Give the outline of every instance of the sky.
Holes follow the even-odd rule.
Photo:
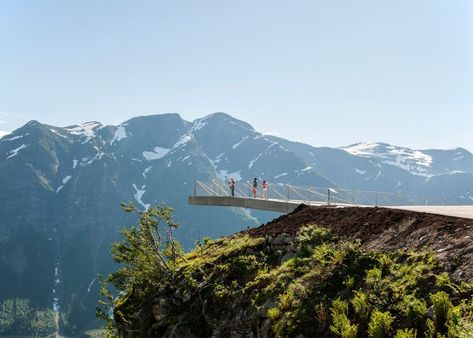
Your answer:
[[[319,146],[341,146],[359,142],[380,141],[419,149],[464,147],[473,152],[473,0],[415,0],[382,1],[378,0],[285,0],[212,0],[160,0],[140,1],[104,0],[100,1],[0,0],[0,132],[12,131],[32,119],[55,126],[65,126],[93,120],[108,124],[118,124],[134,116],[175,112],[190,121],[214,112],[225,112],[254,126],[257,131]]]

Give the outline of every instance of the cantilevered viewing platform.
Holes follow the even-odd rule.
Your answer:
[[[301,187],[285,184],[277,184],[269,185],[266,196],[262,196],[261,190],[253,197],[251,184],[247,182],[239,182],[234,191],[233,197],[226,183],[220,180],[214,180],[210,182],[195,181],[194,196],[189,196],[189,204],[195,205],[237,207],[287,213],[291,212],[303,203],[308,205],[330,207],[371,207],[375,206],[453,216],[473,219],[473,205],[439,205],[435,206],[425,205],[416,205],[409,197],[398,194],[372,191],[367,191],[309,187]]]

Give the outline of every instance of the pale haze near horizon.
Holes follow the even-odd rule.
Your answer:
[[[52,125],[65,126],[93,120],[108,124],[117,124],[135,116],[176,112],[189,121],[219,110],[252,124],[258,131],[317,146],[341,146],[359,142],[379,141],[421,149],[464,147],[473,152],[473,2],[468,0],[445,1],[210,1],[20,1],[0,0],[0,131],[12,131],[32,119]]]

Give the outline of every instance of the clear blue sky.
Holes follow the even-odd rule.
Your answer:
[[[473,0],[436,0],[356,1],[350,0],[264,1],[180,0],[158,1],[0,0],[0,130],[11,131],[31,119],[55,125],[63,126],[91,120],[114,125],[136,115],[178,112],[188,121],[216,111],[223,111],[252,124],[257,130],[320,146],[339,146],[361,141],[381,141],[418,148],[463,146],[473,152]]]

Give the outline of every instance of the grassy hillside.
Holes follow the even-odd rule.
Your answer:
[[[159,262],[161,249],[162,255],[170,254],[169,245],[160,248],[149,234],[150,226],[155,226],[152,215],[141,215],[140,227],[126,234],[126,240],[115,247],[115,258],[128,265],[109,279],[122,293],[114,302],[115,310],[112,331],[124,337],[146,336],[185,337],[443,337],[470,337],[473,329],[473,285],[462,279],[463,274],[449,275],[445,265],[426,246],[423,251],[393,250],[386,252],[366,248],[361,239],[346,240],[336,234],[336,230],[314,224],[308,217],[302,217],[305,221],[287,231],[273,231],[282,223],[289,225],[291,219],[308,211],[303,208],[266,226],[227,238],[199,243],[193,251],[185,255],[170,255],[166,269]],[[139,254],[135,251],[139,242]]]

